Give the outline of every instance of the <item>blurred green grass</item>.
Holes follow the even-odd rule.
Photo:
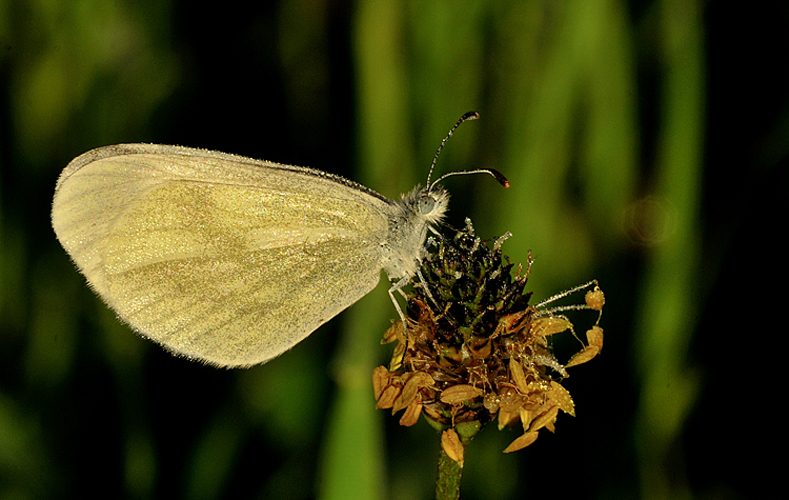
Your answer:
[[[777,82],[761,98],[776,101],[773,112],[741,144],[713,142],[708,135],[723,114],[710,105],[709,53],[718,47],[716,16],[732,20],[738,15],[697,2],[537,1],[326,2],[303,0],[240,7],[184,3],[20,0],[0,5],[2,107],[0,137],[0,499],[69,498],[91,492],[118,498],[430,498],[439,438],[423,423],[405,430],[373,404],[370,372],[387,357],[378,342],[394,313],[382,286],[284,357],[244,372],[220,371],[176,359],[128,332],[87,288],[52,235],[48,213],[56,176],[71,158],[91,148],[117,142],[163,142],[215,149],[341,173],[394,198],[422,181],[440,140],[464,111],[479,110],[483,120],[462,125],[440,156],[438,171],[495,167],[512,181],[507,191],[488,178],[454,177],[445,184],[453,194],[449,223],[458,226],[470,215],[481,238],[513,233],[503,248],[514,262],[525,262],[530,248],[535,258],[530,284],[537,300],[597,277],[609,297],[602,323],[608,336],[602,356],[575,370],[567,385],[579,407],[577,419],[559,418],[557,433],[514,455],[500,453],[515,434],[486,428],[468,450],[462,497],[494,499],[561,493],[599,498],[741,497],[747,489],[724,470],[700,473],[698,460],[724,461],[715,455],[716,436],[731,424],[723,420],[696,422],[694,415],[716,415],[702,393],[732,382],[717,381],[718,360],[696,344],[715,330],[714,350],[725,353],[738,328],[721,329],[707,297],[715,297],[724,263],[737,259],[737,226],[715,212],[724,202],[747,213],[753,198],[725,196],[742,188],[752,193],[786,167],[786,93]],[[753,160],[716,171],[709,164],[728,157]],[[785,28],[787,17],[770,17],[774,31]],[[732,172],[746,180],[719,186]],[[771,33],[757,22],[747,33]],[[785,174],[773,185],[786,191]]]

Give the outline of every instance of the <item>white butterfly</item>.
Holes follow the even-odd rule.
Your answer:
[[[283,353],[377,286],[382,269],[394,283],[389,293],[402,319],[403,314],[393,294],[419,272],[427,234],[441,220],[448,206],[449,194],[435,184],[451,174],[486,172],[507,186],[505,177],[491,169],[449,173],[423,188],[418,187],[395,202],[353,181],[317,170],[256,160],[217,152],[182,147],[141,144],[125,144],[97,148],[76,158],[64,169],[57,183],[52,210],[52,224],[59,240],[93,288],[110,307],[135,330],[177,354],[223,367],[245,367],[263,363]],[[435,157],[460,123],[478,115],[466,113],[442,142]]]

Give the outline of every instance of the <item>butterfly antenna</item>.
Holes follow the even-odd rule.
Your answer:
[[[462,175],[482,173],[490,175],[496,179],[505,188],[509,188],[509,183],[505,176],[496,170],[492,169],[478,169],[452,172],[445,174],[432,183],[430,181],[439,156],[444,146],[455,131],[463,122],[473,120],[479,119],[480,115],[475,110],[464,114],[452,128],[441,142],[434,156],[427,178],[428,191],[431,191],[436,184],[448,177],[455,175]]]
[[[430,181],[439,156],[444,146],[455,131],[463,122],[473,120],[479,119],[480,115],[476,111],[471,111],[464,114],[451,129],[446,136],[441,142],[434,156],[427,178],[426,185],[431,186]]]

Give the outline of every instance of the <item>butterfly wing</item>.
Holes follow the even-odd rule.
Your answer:
[[[56,235],[98,294],[134,329],[176,353],[221,366],[248,366],[267,361],[287,350],[372,289],[380,279],[382,243],[387,240],[390,202],[363,186],[317,171],[196,149],[149,145],[118,145],[91,151],[73,161],[64,171],[57,185],[52,214]]]

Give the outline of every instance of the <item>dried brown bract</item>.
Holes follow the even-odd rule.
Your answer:
[[[465,448],[461,441],[461,440],[457,433],[454,429],[451,428],[444,431],[441,438],[441,444],[443,449],[449,458],[456,462],[462,467],[464,460],[464,454]]]
[[[603,331],[599,324],[605,298],[596,281],[573,288],[534,305],[529,304],[531,293],[524,290],[532,265],[531,257],[525,269],[519,265],[513,275],[513,266],[500,250],[503,237],[490,246],[475,236],[469,221],[466,228],[450,240],[443,240],[426,256],[421,269],[424,281],[416,283],[408,297],[408,323],[406,329],[399,320],[385,333],[384,343],[397,341],[389,367],[377,367],[373,376],[377,407],[395,412],[405,410],[400,421],[401,425],[413,425],[421,414],[438,429],[464,429],[469,422],[474,430],[497,418],[499,429],[520,424],[524,433],[507,447],[506,452],[522,449],[535,441],[541,428],[548,428],[552,433],[559,411],[575,416],[575,404],[562,382],[568,375],[567,368],[589,361],[602,350]],[[596,311],[596,318],[579,350],[565,364],[557,358],[552,347],[553,336],[567,332],[578,338],[566,311]],[[449,456],[456,455],[451,433],[447,431],[442,438],[442,445]],[[584,291],[584,304],[561,305],[562,300]]]

